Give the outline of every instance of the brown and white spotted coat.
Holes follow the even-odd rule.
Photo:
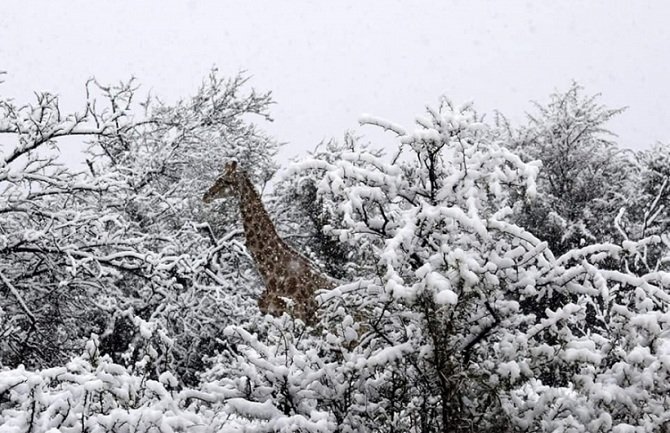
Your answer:
[[[216,199],[236,195],[239,199],[240,210],[248,249],[256,262],[257,268],[265,284],[265,290],[259,300],[259,307],[262,312],[278,315],[286,311],[292,311],[294,316],[308,322],[313,321],[317,305],[314,296],[315,290],[334,287],[333,282],[314,268],[309,261],[291,248],[280,238],[251,181],[244,171],[238,169],[237,163],[233,161],[226,164],[223,173],[203,196],[203,201],[208,203]],[[290,298],[294,305],[290,309],[282,298]]]

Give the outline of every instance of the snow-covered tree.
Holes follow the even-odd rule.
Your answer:
[[[250,268],[247,252],[237,238],[241,233],[232,222],[235,215],[222,204],[217,210],[201,206],[202,191],[218,174],[226,158],[233,157],[258,167],[253,177],[262,184],[275,168],[271,159],[277,145],[249,121],[250,113],[266,118],[269,95],[244,90],[247,81],[241,77],[223,81],[213,71],[194,97],[169,106],[153,98],[135,106],[137,90],[133,82],[106,87],[89,81],[85,108],[81,113],[63,114],[56,96],[40,93],[36,104],[21,106],[2,100],[0,130],[8,140],[3,149],[2,187],[3,195],[1,290],[8,295],[0,300],[0,362],[5,365],[47,366],[62,363],[78,350],[93,331],[100,335],[101,348],[118,362],[139,363],[146,350],[160,350],[156,374],[169,367],[181,378],[194,382],[205,358],[220,346],[216,339],[228,322],[253,319],[258,282]],[[57,159],[64,137],[73,140],[80,137],[89,141],[88,169],[62,166]],[[139,322],[148,321],[161,332],[151,347],[140,337]]]
[[[131,280],[157,278],[161,272],[155,266],[171,259],[151,255],[147,245],[152,242],[151,236],[142,232],[115,209],[104,206],[101,196],[119,193],[127,188],[125,183],[112,173],[96,177],[59,165],[57,154],[59,140],[68,137],[92,137],[109,135],[129,126],[124,112],[95,111],[90,101],[81,113],[68,114],[62,113],[55,95],[40,93],[35,104],[18,106],[4,99],[0,104],[0,131],[6,139],[1,157],[0,179],[2,216],[0,221],[2,258],[0,264],[0,276],[3,295],[0,299],[0,360],[3,365],[43,366],[64,362],[72,349],[79,349],[92,330],[103,331],[110,311],[121,290],[117,282],[125,277]]]
[[[669,271],[670,259],[670,185],[670,146],[658,142],[652,149],[638,152],[636,156],[638,167],[637,176],[630,181],[637,186],[632,195],[629,205],[621,208],[616,220],[616,227],[622,239],[627,240],[639,240],[651,236],[660,236],[661,242],[646,246],[644,254],[644,259],[628,264],[634,267],[645,266],[647,272],[658,270]]]
[[[549,243],[554,252],[563,253],[584,243],[622,241],[614,223],[621,207],[628,205],[634,188],[635,166],[633,155],[620,149],[612,139],[615,135],[606,129],[606,123],[624,110],[607,108],[599,103],[598,96],[584,96],[582,87],[574,82],[566,92],[554,92],[546,105],[536,104],[537,114],[529,115],[527,125],[515,130],[503,119],[511,149],[528,161],[540,160],[543,166],[538,177],[538,198],[517,211],[518,223]]]
[[[89,151],[93,156],[97,172],[120,172],[136,193],[126,197],[125,209],[146,229],[156,232],[181,229],[189,221],[208,221],[219,225],[222,218],[209,214],[201,202],[202,193],[221,172],[226,161],[234,157],[246,166],[254,167],[252,178],[262,187],[277,168],[273,160],[278,145],[252,122],[254,116],[262,120],[269,120],[268,107],[272,102],[269,93],[258,94],[252,89],[247,90],[247,78],[241,75],[228,79],[220,78],[216,70],[212,70],[194,96],[182,99],[171,106],[156,98],[149,98],[142,103],[141,121],[137,121],[133,128],[126,128],[111,136],[105,136],[91,144]],[[136,95],[130,83],[120,88],[105,88],[113,107],[130,107]]]

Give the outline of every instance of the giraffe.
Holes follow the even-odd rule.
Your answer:
[[[260,198],[247,174],[239,169],[236,160],[226,163],[223,173],[203,196],[203,202],[209,203],[216,199],[233,196],[238,198],[247,246],[256,264],[265,285],[265,290],[258,301],[259,308],[264,313],[279,315],[283,312],[292,310],[294,316],[306,322],[313,321],[317,305],[314,295],[315,290],[335,287],[333,283],[328,277],[316,270],[308,260],[288,246],[279,236]],[[290,298],[293,302],[293,309],[289,308],[283,298]]]

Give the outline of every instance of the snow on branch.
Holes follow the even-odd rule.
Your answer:
[[[359,117],[359,125],[372,125],[377,126],[382,128],[386,131],[394,132],[398,136],[405,136],[406,132],[403,127],[397,124],[387,121],[383,119],[371,116],[371,115],[364,114]]]

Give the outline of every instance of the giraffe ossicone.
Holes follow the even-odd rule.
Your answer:
[[[292,312],[294,316],[308,322],[313,321],[317,306],[314,294],[315,290],[335,287],[331,279],[320,272],[304,257],[290,247],[279,236],[260,198],[247,174],[239,168],[236,161],[231,161],[225,165],[223,173],[203,196],[203,201],[207,203],[220,198],[235,196],[239,199],[239,206],[246,239],[246,245],[252,256],[265,285],[265,290],[258,301],[259,308],[264,313],[279,315],[285,312]],[[286,302],[286,297],[293,302]]]

